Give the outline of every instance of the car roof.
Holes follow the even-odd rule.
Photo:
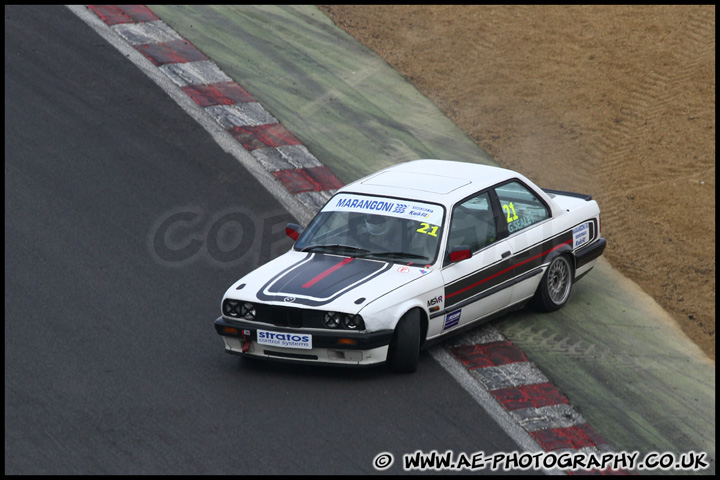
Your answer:
[[[343,187],[340,191],[371,194],[422,200],[449,205],[474,193],[510,178],[518,178],[526,180],[522,175],[510,170],[486,165],[454,161],[430,159],[422,159],[398,164],[365,177]]]

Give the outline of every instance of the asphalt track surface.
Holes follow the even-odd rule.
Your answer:
[[[372,459],[385,450],[397,456],[390,473],[401,472],[398,456],[415,451],[496,452],[518,448],[473,399],[425,351],[416,375],[398,376],[381,369],[353,370],[247,363],[225,354],[212,326],[222,292],[238,277],[290,245],[275,236],[270,250],[260,245],[263,220],[276,227],[292,218],[249,174],[139,70],[64,7],[5,7],[5,474],[132,474],[373,473]],[[249,253],[231,261],[222,258],[244,234],[232,221],[216,232],[211,227],[224,214],[247,215],[257,227]],[[156,248],[157,231],[171,215],[188,213],[183,224],[165,237],[165,250]],[[182,261],[170,258],[183,248],[201,245],[198,253]]]

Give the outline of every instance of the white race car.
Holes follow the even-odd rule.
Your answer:
[[[396,165],[340,188],[304,230],[291,223],[285,231],[296,241],[291,250],[241,278],[226,291],[221,304],[222,316],[214,322],[228,353],[298,362],[351,365],[371,365],[387,362],[395,372],[415,372],[421,348],[529,302],[542,311],[557,310],[567,302],[573,283],[590,271],[607,243],[601,236],[599,206],[587,195],[540,189],[525,177],[511,170],[475,164],[437,160],[419,160]]]

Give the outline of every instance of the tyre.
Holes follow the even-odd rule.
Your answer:
[[[411,310],[402,316],[396,327],[394,335],[389,347],[387,362],[391,370],[398,373],[412,373],[416,371],[419,357],[421,330],[420,313],[416,310]]]
[[[572,262],[567,255],[560,255],[552,260],[545,273],[532,300],[531,305],[540,311],[549,312],[555,311],[559,309],[567,302],[572,288],[573,272]]]

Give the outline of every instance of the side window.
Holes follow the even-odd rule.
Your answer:
[[[455,246],[464,245],[469,246],[472,252],[482,249],[497,239],[496,227],[488,193],[486,192],[470,199],[456,206],[453,210],[447,247],[446,258],[449,262],[449,252]]]
[[[541,200],[525,186],[518,182],[511,182],[495,188],[503,213],[503,218],[507,223],[507,227],[510,234],[514,233],[541,221],[549,218],[550,214],[547,208]]]

